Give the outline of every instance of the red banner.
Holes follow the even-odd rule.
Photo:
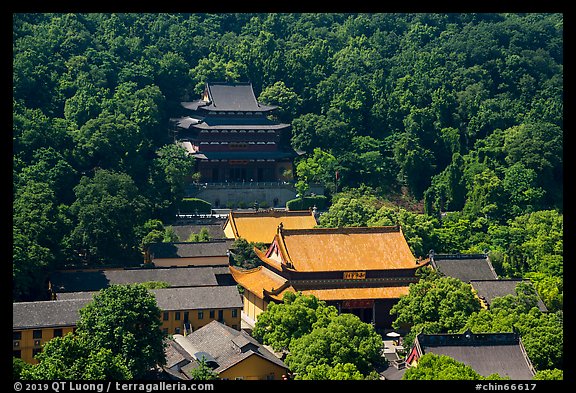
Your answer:
[[[344,300],[343,302],[342,300],[341,308],[346,309],[368,308],[372,308],[374,304],[374,300]]]

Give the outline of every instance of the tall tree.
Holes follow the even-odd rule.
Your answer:
[[[346,313],[332,317],[326,325],[315,327],[308,333],[292,340],[289,346],[289,353],[286,358],[286,364],[290,367],[291,371],[296,373],[298,379],[306,379],[309,370],[324,364],[332,368],[341,367],[352,364],[356,370],[364,376],[368,376],[374,369],[378,365],[383,361],[380,353],[382,349],[382,337],[376,332],[371,324],[364,323],[356,315]]]
[[[288,291],[283,298],[283,303],[279,304],[273,303],[269,304],[266,311],[260,314],[252,333],[255,338],[277,350],[287,350],[292,341],[301,337],[306,334],[310,333],[315,327],[326,325],[327,321],[337,315],[337,310],[332,306],[327,306],[325,302],[321,301],[313,296],[304,295],[300,293],[295,294]]]
[[[77,198],[69,209],[75,218],[74,227],[71,233],[69,242],[71,247],[79,251],[85,259],[93,263],[114,261],[124,263],[141,259],[138,250],[140,239],[136,235],[137,227],[143,225],[148,215],[147,211],[148,203],[140,194],[132,179],[126,174],[101,169],[96,171],[93,177],[84,176],[74,190]]]
[[[94,347],[109,350],[113,356],[121,356],[124,363],[134,378],[144,378],[153,367],[165,364],[164,344],[163,340],[164,336],[160,328],[161,322],[159,317],[161,313],[154,296],[144,286],[137,284],[130,285],[114,285],[102,290],[94,296],[93,300],[80,310],[80,319],[77,326],[77,333],[91,342]]]

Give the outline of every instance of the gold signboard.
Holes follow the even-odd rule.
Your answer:
[[[348,280],[362,280],[366,279],[366,272],[362,271],[358,271],[356,272],[344,272],[343,275],[343,279]]]

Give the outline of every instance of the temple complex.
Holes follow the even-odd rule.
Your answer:
[[[243,270],[233,266],[229,267],[235,281],[244,288],[244,315],[255,321],[270,302],[281,302],[285,292],[300,292],[306,295],[313,295],[335,307],[341,312],[350,312],[358,316],[365,322],[371,323],[380,328],[389,328],[393,320],[390,310],[402,295],[408,295],[410,283],[416,283],[418,279],[415,274],[417,268],[426,264],[429,260],[420,260],[414,257],[399,226],[380,227],[286,229],[280,224],[267,252],[254,249],[263,265],[249,270]]]

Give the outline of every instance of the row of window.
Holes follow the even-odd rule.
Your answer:
[[[13,350],[13,356],[17,358],[21,358],[22,356],[22,351],[20,350]],[[34,357],[42,351],[42,348],[33,348],[32,351],[32,357]]]
[[[43,335],[43,330],[33,330],[33,339],[42,339]],[[64,331],[60,328],[56,328],[58,329],[53,329],[53,336],[51,337],[62,337]],[[20,331],[14,331],[13,334],[13,340],[21,340],[22,338],[22,332]]]
[[[184,322],[188,322],[190,314],[188,310],[182,313],[179,311],[174,312],[174,313],[174,319],[179,321],[183,315]],[[197,310],[197,319],[204,319],[204,310]],[[163,314],[163,321],[168,321],[169,319],[170,312],[166,311]],[[231,309],[233,319],[238,316],[238,309]],[[223,320],[223,314],[224,310],[218,310],[218,320]],[[215,310],[209,310],[209,318],[215,319]]]

